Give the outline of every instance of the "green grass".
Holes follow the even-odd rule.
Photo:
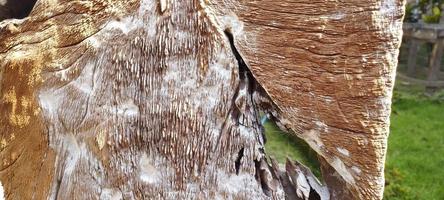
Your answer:
[[[439,200],[444,199],[444,104],[442,101],[442,92],[430,97],[425,96],[413,86],[410,92],[406,86],[398,85],[395,94],[391,119],[391,132],[389,138],[388,154],[386,164],[386,176],[388,184],[386,187],[385,199],[395,200],[414,199]]]
[[[320,177],[319,164],[317,160],[317,156],[315,152],[302,140],[296,137],[293,137],[283,132],[271,121],[267,121],[264,125],[266,132],[267,143],[266,144],[266,150],[267,154],[278,160],[279,163],[285,163],[287,157],[293,160],[296,160],[300,162],[311,169],[316,176]]]
[[[400,83],[396,86],[393,100],[391,122],[391,132],[389,138],[389,144],[386,165],[386,187],[384,199],[389,200],[408,200],[412,199],[427,200],[444,200],[444,92],[439,92],[432,96],[424,95],[424,89],[420,86],[416,86]],[[315,154],[303,141],[297,140],[283,133],[272,123],[266,123],[265,126],[268,141],[266,145],[267,153],[275,157],[283,164],[287,156],[302,163],[315,170],[315,174],[319,175],[318,165]]]

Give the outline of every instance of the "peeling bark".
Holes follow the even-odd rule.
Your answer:
[[[383,173],[390,112],[390,101],[401,34],[403,2],[395,0],[343,1],[268,1],[203,0],[199,1],[147,0],[116,1],[112,0],[38,0],[27,19],[5,19],[0,24],[0,176],[6,199],[375,199],[381,199],[384,185]],[[323,180],[319,181],[305,166],[289,160],[283,168],[266,155],[264,130],[258,117],[263,112],[276,119],[281,128],[305,140],[319,155]],[[0,10],[0,16],[15,17]]]

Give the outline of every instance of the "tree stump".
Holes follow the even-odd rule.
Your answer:
[[[404,2],[396,0],[340,1],[267,0],[249,1],[219,0],[182,1],[166,0],[38,0],[28,18],[0,21],[0,177],[7,199],[323,199],[382,199],[384,184],[384,164],[388,133],[391,99],[400,42]],[[259,119],[261,112],[270,115],[281,128],[305,140],[317,153],[321,162],[322,180],[318,181],[308,168],[289,160],[284,168],[266,156],[264,131]]]

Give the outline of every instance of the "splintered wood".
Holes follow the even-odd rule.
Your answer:
[[[382,199],[384,183],[383,175],[392,91],[400,41],[404,2],[395,0],[298,1],[282,0],[235,1],[227,0],[176,1],[172,0],[39,0],[27,19],[5,19],[0,25],[0,181],[7,199],[376,199]],[[260,113],[269,114],[281,128],[303,139],[318,153],[321,164],[322,180],[318,180],[304,165],[288,160],[284,168],[266,155],[264,129],[260,123]]]

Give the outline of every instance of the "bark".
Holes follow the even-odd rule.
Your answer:
[[[298,1],[283,0],[277,1],[192,0],[188,1],[158,0],[38,0],[27,19],[8,19],[0,22],[0,179],[8,199],[381,199],[384,185],[384,166],[392,90],[400,42],[404,2],[396,0]],[[318,181],[308,168],[289,160],[284,168],[266,156],[264,132],[259,119],[261,113],[269,114],[281,128],[305,140],[319,155],[323,180]]]

